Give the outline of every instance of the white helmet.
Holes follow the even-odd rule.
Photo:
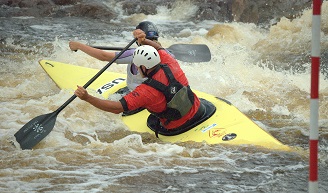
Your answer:
[[[149,69],[155,66],[161,62],[160,57],[158,52],[154,47],[147,45],[142,45],[135,50],[133,56],[133,62],[136,66],[140,67],[142,65],[146,67],[146,69]]]

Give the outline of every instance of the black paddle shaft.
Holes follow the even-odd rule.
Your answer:
[[[23,150],[26,149],[31,149],[51,132],[55,124],[57,116],[66,106],[74,100],[77,96],[75,94],[70,98],[61,106],[55,111],[51,113],[42,115],[39,116],[34,118],[23,126],[20,130],[16,132],[14,136],[15,136],[16,140],[20,145]],[[135,38],[118,54],[103,68],[92,78],[82,87],[86,88],[90,85],[117,59],[138,39],[136,38]]]

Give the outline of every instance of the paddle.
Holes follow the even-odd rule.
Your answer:
[[[15,133],[16,140],[20,145],[23,150],[26,149],[31,149],[51,132],[55,124],[57,116],[65,107],[77,97],[78,96],[74,95],[69,99],[61,106],[55,111],[52,113],[45,114],[40,116],[36,117],[23,126],[20,130]],[[119,57],[137,40],[136,38],[130,42],[126,47],[122,49],[122,51],[118,54],[103,68],[91,79],[82,87],[86,88],[94,81]]]
[[[211,60],[211,54],[209,48],[204,44],[174,44],[167,48],[176,58],[177,59],[186,62],[207,62]],[[96,46],[91,46],[94,48],[105,50],[122,50],[124,49],[120,47],[116,47]]]

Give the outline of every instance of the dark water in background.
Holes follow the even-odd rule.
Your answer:
[[[141,14],[133,15],[125,15],[115,20],[104,21],[75,17],[53,18],[18,17],[0,18],[0,48],[1,52],[0,65],[0,100],[1,104],[0,127],[0,192],[307,192],[308,184],[308,146],[309,124],[310,61],[308,57],[311,49],[311,24],[312,16],[310,11],[304,11],[301,17],[291,20],[284,18],[267,30],[253,24],[239,23],[222,23],[209,20],[196,23],[188,20],[188,15],[178,16],[183,9],[194,10],[193,4],[185,4],[186,7],[169,10],[161,7],[158,14],[150,16]],[[16,148],[9,143],[15,132],[31,119],[39,115],[54,111],[72,95],[68,91],[60,91],[38,65],[39,59],[48,59],[101,69],[106,63],[98,61],[80,52],[70,52],[68,46],[68,40],[75,40],[94,45],[124,46],[132,40],[132,31],[135,25],[143,19],[152,20],[157,24],[161,33],[160,40],[165,48],[175,43],[198,43],[207,44],[211,50],[212,60],[207,63],[194,64],[181,62],[193,88],[227,99],[243,112],[280,141],[295,148],[295,152],[277,152],[250,147],[230,147],[195,143],[171,144],[157,141],[153,135],[130,133],[117,115],[101,112],[78,100],[74,101],[61,112],[57,119],[55,129],[32,151],[23,151]],[[320,75],[320,97],[319,188],[320,192],[328,192],[328,175],[326,171],[328,163],[328,114],[327,110],[328,98],[328,82],[324,74]],[[322,51],[324,56],[328,47],[327,40],[328,3],[324,2],[322,9]],[[125,65],[112,65],[109,70],[125,73]]]

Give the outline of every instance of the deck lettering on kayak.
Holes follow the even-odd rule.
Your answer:
[[[123,78],[118,78],[114,80],[108,83],[107,83],[97,90],[97,93],[102,94],[108,90],[116,85],[118,85],[120,83],[125,81],[125,79]]]

